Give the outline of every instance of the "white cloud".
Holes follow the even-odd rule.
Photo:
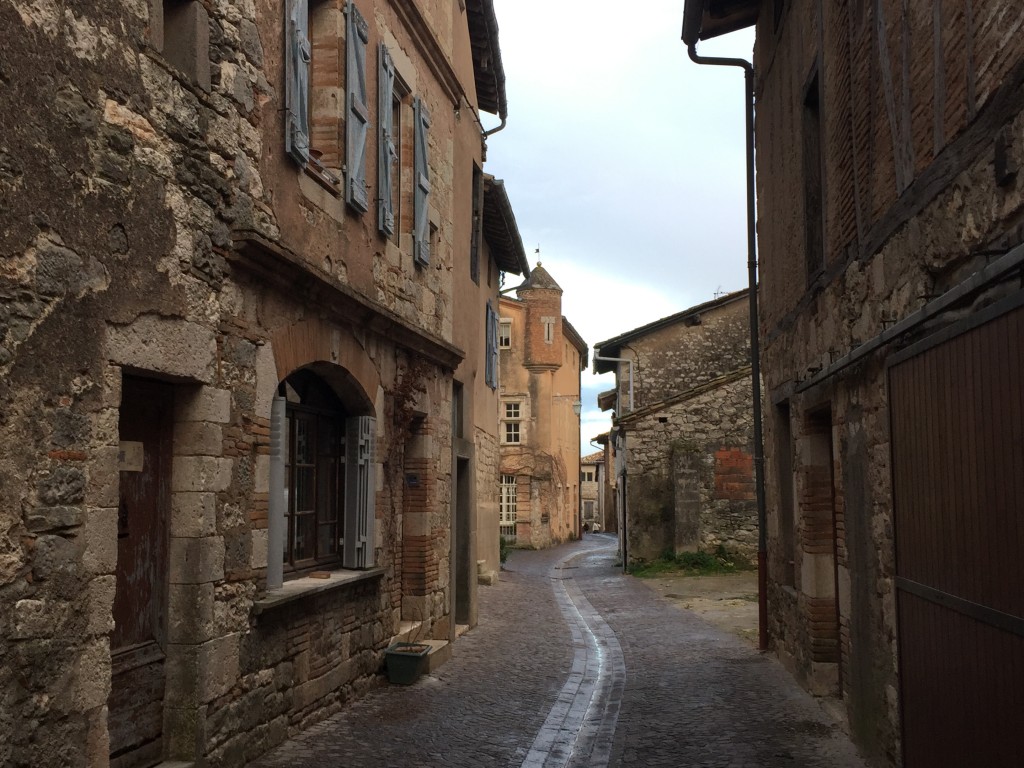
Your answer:
[[[509,105],[508,127],[488,139],[487,171],[504,180],[531,263],[539,244],[541,261],[564,290],[563,312],[590,345],[712,298],[716,290],[735,290],[746,286],[743,75],[739,69],[692,64],[680,39],[683,0],[649,0],[637,7],[607,0],[495,0]],[[592,393],[613,386],[610,375],[596,382],[584,374],[583,453],[592,452],[588,438],[608,428],[607,417],[597,411]],[[701,44],[702,54],[750,57],[753,35],[748,31]]]

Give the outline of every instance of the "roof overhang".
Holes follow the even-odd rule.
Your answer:
[[[589,363],[589,350],[588,346],[579,333],[563,315],[562,322],[563,333],[577,350],[580,354],[580,370],[585,371]]]
[[[500,269],[505,272],[529,276],[530,271],[525,251],[512,208],[503,182],[488,175],[484,175],[484,190],[482,231],[491,253]]]
[[[629,331],[606,341],[597,342],[594,346],[594,371],[599,374],[616,371],[618,363],[613,360],[602,360],[598,358],[619,358],[622,347],[630,342],[648,335],[663,328],[677,324],[696,325],[701,323],[701,314],[727,305],[743,299],[749,295],[749,289],[745,288],[724,295]]]
[[[699,41],[730,33],[754,25],[758,18],[760,4],[759,0],[685,0],[683,21],[682,38],[685,44],[689,46]]]
[[[601,392],[597,396],[597,404],[601,411],[613,410],[616,405],[618,391],[616,389],[612,389]]]
[[[504,120],[507,116],[507,101],[504,72],[498,38],[498,26],[495,14],[493,0],[466,0],[465,4],[467,15],[473,58],[476,90],[479,109],[497,115]]]

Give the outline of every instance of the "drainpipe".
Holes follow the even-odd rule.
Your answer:
[[[758,584],[759,650],[768,650],[767,604],[766,516],[762,422],[759,329],[758,318],[755,204],[754,133],[754,71],[751,63],[737,58],[702,57],[697,54],[696,45],[699,39],[705,0],[686,0],[684,11],[682,37],[692,61],[700,65],[732,66],[743,68],[745,77],[746,173],[746,197],[749,303],[751,344],[755,482],[758,524]]]
[[[498,132],[502,130],[506,127],[507,120],[507,116],[502,116],[501,121],[499,125],[491,129],[482,132],[482,137],[485,139],[491,135]]]

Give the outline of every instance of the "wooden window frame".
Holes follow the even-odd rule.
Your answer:
[[[298,572],[315,568],[324,564],[338,564],[341,559],[341,543],[344,537],[345,517],[345,466],[346,456],[345,433],[345,415],[339,411],[318,407],[305,406],[289,402],[286,407],[287,452],[285,466],[287,504],[286,509],[285,549],[284,554],[286,571]],[[295,508],[299,501],[296,452],[298,448],[297,431],[302,420],[313,424],[311,439],[312,463],[303,466],[312,469],[312,510],[301,512]],[[313,517],[313,548],[311,557],[297,557],[298,517]],[[334,499],[323,500],[321,494],[332,489],[322,484],[320,459],[325,448],[334,462],[334,478],[326,481],[333,486]],[[334,551],[320,552],[320,528],[335,525]],[[324,446],[322,435],[326,422],[333,426],[334,439],[332,446]],[[327,518],[325,505],[334,505],[334,519]]]
[[[521,426],[522,418],[522,404],[518,401],[509,401],[503,403],[503,413],[501,435],[501,443],[507,445],[516,445],[521,444],[523,435]]]

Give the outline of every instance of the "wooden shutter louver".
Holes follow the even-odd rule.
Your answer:
[[[475,284],[479,284],[480,274],[480,257],[482,234],[483,186],[483,175],[480,169],[474,164],[472,177],[473,189],[472,228],[470,254],[470,275]]]
[[[429,265],[430,255],[429,200],[430,191],[428,142],[429,115],[421,99],[417,98],[414,103],[414,221],[414,260],[421,265]]]
[[[366,73],[366,49],[369,38],[368,25],[353,2],[349,0],[346,9],[346,176],[346,202],[361,212],[368,210],[368,194],[366,180],[366,151],[368,134],[370,125],[367,98]]]
[[[308,0],[289,0],[286,24],[286,58],[285,151],[303,168],[309,160],[310,139],[309,110],[309,90],[311,51],[309,32]]]
[[[489,300],[486,309],[486,346],[485,379],[487,385],[493,389],[497,389],[498,369],[498,316]]]
[[[384,43],[379,45],[378,88],[378,120],[379,126],[378,151],[378,229],[387,236],[393,235],[395,230],[395,217],[393,203],[393,185],[394,181],[392,171],[396,157],[396,149],[392,110],[395,82],[395,65]]]
[[[375,463],[375,418],[368,416],[346,418],[346,475],[343,550],[343,564],[345,568],[364,569],[374,566],[375,522],[375,502],[376,498],[374,469]]]

